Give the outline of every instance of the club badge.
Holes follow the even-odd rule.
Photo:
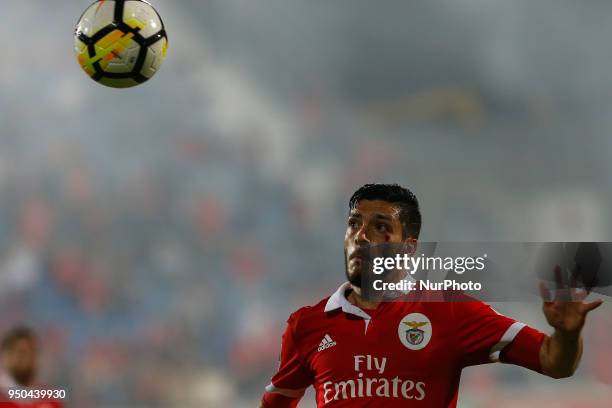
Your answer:
[[[400,322],[398,328],[398,332],[399,338],[403,345],[409,349],[414,350],[420,350],[427,346],[432,336],[432,326],[430,320],[424,315],[420,313],[412,313],[405,316]]]

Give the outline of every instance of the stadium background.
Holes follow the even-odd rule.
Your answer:
[[[4,39],[0,69],[0,333],[23,321],[35,326],[43,340],[43,381],[70,389],[71,407],[254,407],[277,364],[281,330],[289,313],[332,292],[343,279],[342,242],[348,196],[365,182],[399,182],[413,188],[423,205],[423,240],[526,241],[553,240],[611,240],[612,62],[612,4],[606,2],[467,0],[444,0],[421,2],[210,0],[154,1],[166,23],[170,41],[169,58],[156,78],[142,87],[125,91],[104,89],[80,73],[72,52],[72,28],[89,1],[4,0],[0,5],[0,37]],[[460,392],[461,407],[604,407],[612,396],[611,305],[606,303],[588,322],[584,363],[574,378],[556,382],[513,367],[486,366],[465,371]],[[547,331],[539,304],[498,304],[500,310]]]

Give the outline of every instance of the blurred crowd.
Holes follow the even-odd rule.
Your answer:
[[[331,267],[318,261],[299,264],[316,253],[326,260],[336,258],[323,255],[299,209],[301,202],[284,187],[267,188],[255,169],[242,169],[249,161],[239,163],[223,147],[197,140],[172,140],[158,157],[114,158],[113,163],[98,163],[86,147],[69,144],[38,155],[35,161],[17,148],[4,148],[2,195],[2,255],[0,267],[0,307],[4,310],[2,328],[6,330],[13,323],[26,322],[40,328],[54,383],[69,384],[76,406],[84,406],[85,402],[110,400],[167,404],[168,386],[177,386],[177,393],[185,392],[184,382],[207,366],[222,368],[236,387],[267,375],[277,356],[279,318],[297,302],[296,293],[280,288],[303,286],[303,293],[319,283],[315,277]],[[226,180],[221,192],[206,187],[215,172],[228,171],[216,181]]]

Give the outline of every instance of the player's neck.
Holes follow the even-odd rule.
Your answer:
[[[350,290],[346,295],[348,301],[355,306],[365,310],[373,310],[377,308],[380,303],[379,301],[366,300],[361,296],[361,292],[359,288],[352,286]]]

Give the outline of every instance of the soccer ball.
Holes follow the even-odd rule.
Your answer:
[[[139,0],[98,0],[87,9],[81,17],[75,31],[75,49],[80,66],[92,79],[104,85],[115,88],[126,88],[140,84],[150,79],[159,69],[166,56],[168,44],[165,28],[160,16],[149,2]]]

